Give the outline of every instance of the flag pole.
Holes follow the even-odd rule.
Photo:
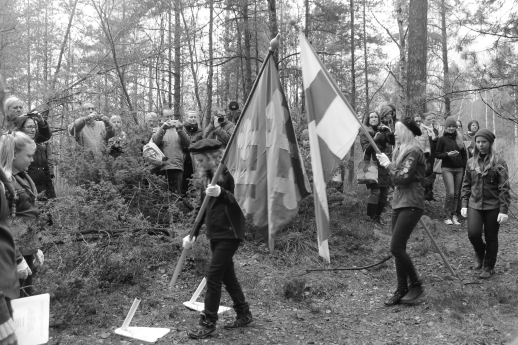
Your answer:
[[[264,60],[259,73],[256,78],[244,106],[241,114],[244,114],[248,106],[252,96],[257,86],[259,80],[262,75],[266,65],[270,57],[273,53],[273,49],[276,49],[274,41],[279,38],[279,35],[271,41],[269,52]],[[179,258],[172,277],[167,288],[171,289],[175,286],[176,282],[183,265],[188,249],[183,248],[181,256]],[[189,234],[189,238],[192,240],[194,233],[198,228],[208,203],[210,197],[206,195],[199,210],[192,228]],[[211,186],[215,186],[219,178],[225,167],[223,163],[229,151],[225,150],[217,169],[210,183]],[[231,145],[237,135],[237,130],[235,130],[228,142],[227,147]],[[236,125],[236,129],[239,127],[243,116],[240,116]]]
[[[381,154],[382,153],[367,130],[362,122],[358,118],[355,111],[350,105],[333,78],[329,74],[327,70],[319,58],[317,60],[319,63],[324,74],[328,80],[334,87],[344,102],[349,108],[351,112],[355,115],[354,117],[358,122],[360,124],[360,128],[377,154]],[[425,223],[420,219],[419,221],[420,225],[424,228],[427,234],[430,238],[436,250],[437,250],[446,266],[454,276],[459,277],[453,270],[451,266],[437,244],[431,233]],[[318,56],[313,47],[309,42],[306,42],[315,55]],[[307,41],[307,38],[302,34],[305,40]]]

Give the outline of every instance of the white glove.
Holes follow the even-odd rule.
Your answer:
[[[190,237],[190,235],[186,235],[188,236],[184,237],[182,242],[183,248],[188,249],[192,248],[192,245],[193,247],[195,240],[196,242],[196,237],[193,236],[191,240]]]
[[[214,197],[218,197],[221,193],[221,187],[218,185],[213,186],[209,184],[206,190],[206,195],[209,196]]]
[[[385,168],[389,166],[390,162],[390,159],[383,153],[379,153],[381,154],[376,154],[376,156],[381,166],[385,167]]]
[[[467,208],[462,208],[461,211],[461,216],[465,218],[467,217]]]
[[[500,224],[503,224],[507,222],[508,220],[508,216],[507,214],[499,213],[497,218],[497,222]]]
[[[32,272],[24,258],[17,266],[18,278],[23,280],[27,278],[30,275],[32,275]]]
[[[35,263],[39,266],[43,265],[44,259],[44,255],[43,253],[39,248],[38,251],[35,255]]]

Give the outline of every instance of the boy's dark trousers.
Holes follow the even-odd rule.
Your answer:
[[[34,293],[33,281],[33,277],[36,273],[37,270],[34,265],[34,255],[23,255],[24,258],[33,274],[29,275],[28,275],[26,279],[19,279],[20,285],[20,297],[28,297],[33,295]]]
[[[218,311],[220,303],[222,290],[222,284],[225,284],[226,289],[232,299],[234,308],[238,316],[245,314],[249,311],[249,306],[245,299],[244,294],[235,274],[233,257],[239,246],[242,240],[234,239],[210,239],[210,245],[212,253],[212,257],[208,271],[206,275],[207,283],[207,289],[204,302],[206,307],[203,312],[208,320],[215,323],[218,319]]]

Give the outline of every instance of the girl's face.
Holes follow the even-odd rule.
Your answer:
[[[35,148],[30,148],[19,152],[15,153],[13,163],[13,170],[17,170],[19,172],[23,171],[27,171],[30,165],[33,161],[33,157],[35,152]]]
[[[450,134],[455,132],[457,130],[457,126],[450,126],[445,128],[445,132],[450,133]]]
[[[489,142],[486,138],[482,137],[478,136],[480,137],[477,137],[475,143],[477,147],[477,148],[482,154],[486,154],[489,152],[490,146],[491,146]]]
[[[207,154],[203,154],[199,153],[201,154],[195,154],[195,156],[194,157],[198,164],[205,170],[213,170],[214,168],[213,164],[213,160],[210,159]]]
[[[422,118],[420,116],[416,116],[415,118],[414,116],[414,121],[420,126],[422,122]]]
[[[377,126],[379,123],[379,118],[377,113],[370,113],[369,116],[369,124],[372,126]]]
[[[477,132],[479,128],[478,124],[475,122],[471,124],[470,129],[473,132]]]
[[[22,131],[26,134],[32,139],[34,140],[35,134],[36,136],[37,125],[35,121],[31,119],[27,119],[29,120],[25,121]]]
[[[9,120],[13,120],[22,115],[23,111],[23,105],[21,101],[15,101],[7,110],[7,116]]]
[[[457,126],[458,130],[462,130],[462,123],[459,121],[457,121]]]
[[[434,115],[430,115],[426,117],[423,122],[424,124],[425,125],[429,127],[430,126],[431,126],[435,124],[435,117]]]

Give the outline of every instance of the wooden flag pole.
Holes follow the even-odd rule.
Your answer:
[[[272,48],[270,48],[269,52],[264,60],[259,73],[254,82],[252,89],[249,93],[241,114],[244,114],[247,108],[251,98],[257,86],[258,81],[260,78],[269,59],[273,52]],[[192,240],[194,233],[199,226],[200,223],[207,206],[210,197],[206,195],[201,206],[188,237]],[[188,249],[183,248],[182,253],[177,263],[174,273],[167,287],[171,289],[175,286],[176,282],[183,265]],[[214,175],[210,184],[211,186],[215,186],[219,178],[225,167],[223,163],[229,151],[225,149],[220,163],[215,174]],[[236,125],[236,129],[229,140],[227,147],[231,145],[235,137],[243,116],[240,116]]]

